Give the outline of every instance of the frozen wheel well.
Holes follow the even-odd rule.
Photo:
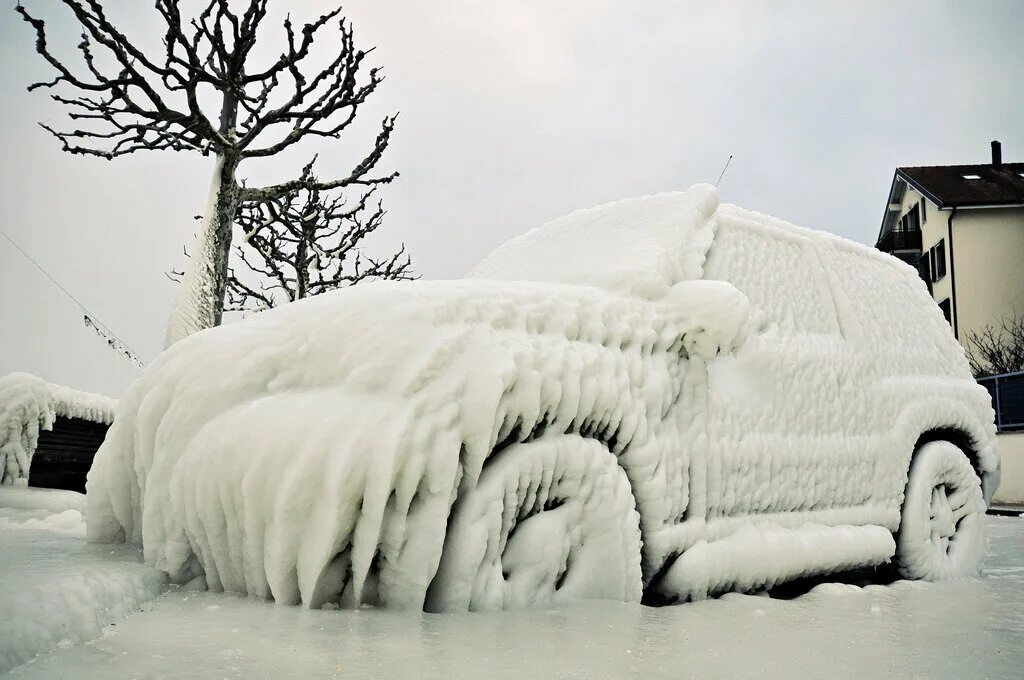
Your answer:
[[[617,458],[600,441],[573,433],[539,438],[505,447],[481,473],[476,485],[461,492],[450,510],[441,558],[431,580],[425,602],[426,611],[497,609],[561,602],[567,598],[587,597],[640,602],[642,590],[640,519],[625,471],[619,466]]]
[[[983,479],[983,473],[980,466],[978,451],[974,438],[962,430],[954,427],[947,428],[936,428],[922,433],[916,442],[914,448],[915,454],[925,444],[935,441],[947,441],[958,447],[968,458],[979,479]]]

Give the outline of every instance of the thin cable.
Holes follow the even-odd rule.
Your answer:
[[[122,340],[104,323],[94,314],[87,309],[82,303],[44,268],[26,251],[1,229],[0,234],[19,252],[41,272],[45,277],[78,306],[85,317],[87,324],[91,324],[102,334],[108,335],[121,345],[123,351],[119,350],[140,368],[145,368],[145,364],[140,360],[135,352],[127,343]]]
[[[728,158],[726,163],[718,179],[715,184],[716,189],[717,188],[731,162],[733,155],[730,155]]]

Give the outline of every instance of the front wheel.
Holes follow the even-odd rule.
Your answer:
[[[980,480],[966,455],[949,441],[935,441],[923,445],[912,460],[897,540],[896,567],[903,578],[933,581],[978,575],[985,548],[984,527],[985,505]]]
[[[578,599],[608,599],[639,602],[642,590],[639,519],[628,479],[614,455],[600,442],[571,434],[515,444],[497,454],[485,467],[476,486],[459,498],[453,507],[439,569],[427,594],[427,611],[502,609],[559,605]]]

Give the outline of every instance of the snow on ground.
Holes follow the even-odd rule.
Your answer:
[[[90,643],[66,647],[14,670],[12,677],[21,679],[214,678],[666,678],[956,678],[1019,678],[1024,662],[1024,518],[988,517],[991,539],[984,578],[931,584],[902,582],[889,586],[822,585],[791,601],[733,594],[718,599],[657,609],[623,603],[585,602],[557,611],[530,610],[439,615],[378,610],[307,610],[227,595],[172,590]]]
[[[0,672],[59,646],[71,645],[98,637],[108,625],[122,619],[140,604],[159,595],[164,581],[162,574],[141,564],[139,551],[129,546],[95,546],[85,542],[84,495],[73,492],[37,489],[0,488]]]

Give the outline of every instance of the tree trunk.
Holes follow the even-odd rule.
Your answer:
[[[197,233],[168,324],[165,339],[165,348],[194,333],[221,324],[233,227],[240,198],[240,188],[235,179],[237,160],[219,156],[213,174],[208,202],[201,229]]]
[[[197,234],[169,320],[165,336],[165,349],[179,340],[203,329],[219,325],[222,320],[232,233],[241,191],[235,179],[238,161],[234,151],[226,150],[218,155],[212,179],[208,201],[201,229]],[[219,125],[220,134],[232,144],[235,140],[235,128],[237,119],[238,103],[229,93],[225,93],[222,103]]]
[[[307,219],[303,216],[300,223],[300,237],[297,245],[295,259],[296,281],[296,290],[291,301],[296,301],[305,298],[307,294],[309,281],[309,262],[308,245],[310,242],[310,226]]]

